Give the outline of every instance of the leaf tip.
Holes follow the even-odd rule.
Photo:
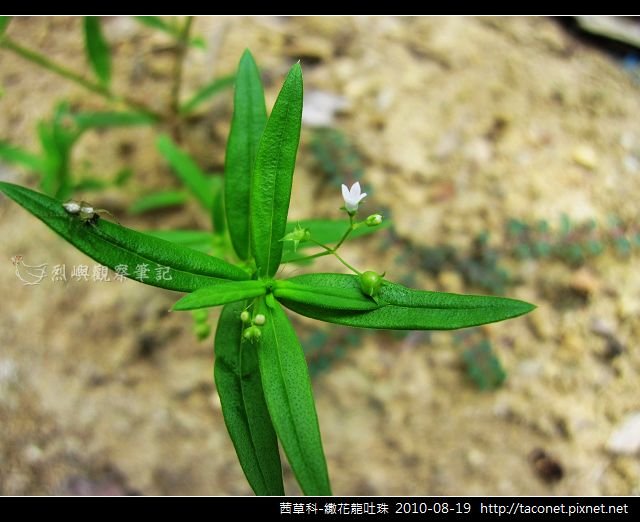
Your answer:
[[[240,67],[244,64],[249,64],[257,68],[257,65],[253,56],[249,48],[246,48],[243,53],[240,60]]]
[[[516,314],[515,316],[519,316],[524,315],[536,309],[537,305],[525,301],[513,299],[512,300],[513,307]]]
[[[183,300],[181,300],[177,302],[169,309],[169,312],[178,311],[183,311],[188,310],[188,307],[185,307],[185,304],[180,302]]]

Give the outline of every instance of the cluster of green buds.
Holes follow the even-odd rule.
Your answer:
[[[192,310],[193,324],[193,330],[195,334],[199,341],[202,341],[209,337],[211,331],[211,327],[208,322],[208,316],[207,309],[198,309],[193,311]]]
[[[251,325],[243,330],[242,336],[244,340],[252,342],[252,343],[258,341],[262,335],[261,328],[267,320],[263,314],[256,314],[255,317],[251,318],[251,314],[245,309],[240,316],[242,323]]]

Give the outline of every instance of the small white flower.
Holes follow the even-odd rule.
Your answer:
[[[354,213],[357,211],[359,204],[367,195],[366,193],[361,193],[361,188],[359,182],[357,182],[352,185],[351,189],[348,189],[346,185],[342,184],[342,194],[344,199],[346,211],[350,213]]]

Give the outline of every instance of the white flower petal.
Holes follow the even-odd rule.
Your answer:
[[[350,192],[346,185],[342,184],[342,195],[345,202],[350,199]]]

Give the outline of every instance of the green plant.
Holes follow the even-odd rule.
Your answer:
[[[100,190],[110,185],[121,185],[131,176],[131,170],[119,171],[110,181],[87,175],[80,178],[73,171],[71,159],[74,147],[85,132],[90,130],[137,125],[157,125],[168,128],[175,137],[181,136],[181,127],[203,103],[232,85],[234,80],[232,75],[212,79],[185,100],[182,99],[182,71],[184,58],[188,47],[205,48],[202,38],[190,36],[193,18],[163,20],[153,16],[134,17],[140,23],[171,36],[175,58],[172,73],[169,101],[161,110],[157,110],[146,103],[127,94],[117,94],[112,84],[112,54],[110,46],[102,31],[101,19],[97,17],[83,17],[83,30],[85,53],[93,76],[88,78],[81,73],[52,60],[45,55],[20,44],[7,33],[12,18],[4,15],[0,20],[0,49],[13,53],[45,70],[64,78],[105,99],[116,109],[90,112],[71,108],[68,102],[57,103],[52,119],[39,122],[37,131],[42,152],[34,153],[0,139],[0,160],[19,165],[37,173],[40,177],[40,189],[46,194],[63,199],[81,190]],[[184,203],[188,197],[187,191],[148,194],[133,206],[133,212],[139,212]],[[166,149],[160,148],[160,152],[164,154]]]
[[[483,391],[493,390],[499,388],[505,380],[507,375],[498,357],[493,349],[491,341],[478,329],[470,329],[461,334],[456,335],[456,344],[463,346],[462,357],[467,374],[475,384],[477,388]]]
[[[128,169],[123,169],[115,173],[110,180],[103,180],[90,174],[76,175],[71,162],[73,148],[81,137],[88,131],[95,129],[152,124],[153,120],[143,113],[120,111],[83,112],[74,112],[66,101],[57,105],[51,119],[40,121],[37,129],[41,150],[38,154],[0,140],[0,160],[22,166],[37,173],[40,178],[40,188],[44,193],[63,200],[77,191],[100,190],[110,185],[121,185],[129,179],[132,172]]]
[[[408,330],[455,329],[513,318],[533,310],[533,305],[521,301],[499,297],[460,295],[416,290],[388,281],[372,270],[361,272],[348,263],[337,251],[357,231],[376,228],[381,218],[377,215],[358,222],[358,204],[365,196],[357,183],[350,190],[343,186],[344,207],[348,220],[333,247],[321,242],[312,221],[290,225],[287,221],[293,175],[300,134],[303,92],[301,65],[292,66],[268,119],[259,72],[248,50],[240,61],[236,80],[234,113],[228,142],[223,192],[226,226],[235,263],[98,218],[82,221],[58,200],[14,184],[0,183],[1,190],[90,257],[120,273],[144,283],[189,294],[176,301],[173,310],[195,310],[223,305],[215,335],[215,379],[226,424],[244,473],[256,494],[280,495],[284,493],[278,444],[279,440],[304,494],[331,495],[331,489],[306,362],[301,345],[283,307],[321,321],[363,328]],[[276,278],[281,263],[309,261],[322,256],[333,256],[353,273],[313,273],[284,279]],[[195,189],[204,204],[209,205],[214,200],[204,182]],[[304,256],[296,252],[305,245],[317,246],[318,251]],[[335,226],[331,221],[327,228],[333,233]]]
[[[42,54],[19,43],[6,33],[12,18],[8,16],[0,16],[0,49],[5,49],[40,67],[66,79],[107,100],[112,103],[123,105],[160,123],[168,123],[175,132],[180,121],[192,114],[197,107],[222,90],[232,85],[234,77],[228,76],[213,79],[201,87],[185,101],[181,100],[182,72],[184,57],[190,46],[202,49],[206,45],[201,37],[190,37],[194,18],[190,15],[182,20],[174,19],[167,21],[155,16],[138,16],[134,18],[142,24],[165,33],[171,37],[175,58],[172,74],[172,81],[169,104],[159,111],[151,107],[146,103],[127,94],[116,93],[112,85],[112,55],[110,46],[103,33],[100,17],[87,16],[83,20],[84,44],[88,62],[95,78],[87,78],[81,73],[54,61]]]
[[[640,233],[635,223],[626,224],[613,215],[607,226],[599,225],[594,219],[575,224],[568,215],[562,215],[558,227],[553,227],[544,219],[532,224],[514,218],[508,221],[506,229],[506,250],[512,255],[520,259],[555,259],[574,267],[581,266],[591,259],[603,254],[608,246],[620,257],[629,257],[633,247],[640,245]]]

